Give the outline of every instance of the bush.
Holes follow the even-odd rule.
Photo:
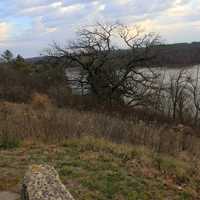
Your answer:
[[[51,105],[51,101],[48,96],[49,95],[37,93],[35,93],[32,95],[31,104],[33,107],[33,108],[38,109],[45,109]]]

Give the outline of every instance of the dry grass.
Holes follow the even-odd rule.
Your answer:
[[[190,135],[184,135],[184,134],[165,127],[158,127],[154,124],[148,125],[141,121],[137,122],[129,120],[124,120],[116,117],[112,117],[105,114],[100,114],[93,112],[80,111],[69,109],[59,109],[51,105],[46,97],[36,95],[32,102],[32,106],[25,104],[17,104],[5,102],[0,102],[0,118],[1,122],[0,127],[0,135],[8,134],[21,140],[31,138],[32,140],[50,142],[61,142],[65,139],[70,138],[78,138],[84,136],[92,136],[101,138],[102,137],[118,143],[128,143],[147,146],[157,152],[164,152],[172,154],[176,154],[181,151],[185,150],[196,156],[200,154],[200,140],[196,136]]]
[[[35,93],[32,95],[31,102],[31,104],[34,109],[44,109],[48,108],[51,104],[51,100],[49,99],[48,95],[45,94]]]

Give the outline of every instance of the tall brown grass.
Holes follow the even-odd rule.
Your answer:
[[[51,106],[51,101],[48,96],[49,95],[37,93],[34,93],[32,96],[31,100],[31,104],[34,109],[45,109]]]
[[[41,96],[37,95],[33,97],[32,106],[25,104],[19,104],[4,102],[0,102],[0,139],[4,133],[8,133],[18,139],[23,140],[28,138],[36,141],[57,142],[61,142],[64,140],[69,138],[86,136],[103,137],[118,143],[128,143],[136,145],[145,145],[157,152],[164,152],[172,154],[175,154],[184,150],[196,155],[200,155],[200,139],[194,135],[186,135],[182,132],[177,131],[163,126],[158,126],[155,124],[146,124],[142,121],[133,121],[103,114],[99,114],[95,112],[80,111],[71,109],[60,109],[51,105],[45,96]]]

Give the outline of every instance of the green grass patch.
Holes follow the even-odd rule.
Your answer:
[[[46,163],[54,166],[58,171],[63,182],[76,199],[83,200],[159,200],[167,199],[178,200],[189,200],[196,199],[199,195],[199,177],[196,175],[195,177],[188,173],[191,167],[191,163],[187,163],[178,159],[160,154],[155,154],[147,149],[125,145],[114,144],[108,141],[101,139],[85,138],[79,139],[66,140],[63,145],[40,145],[36,144],[28,146],[21,145],[19,149],[7,150],[0,153],[1,158],[0,163],[0,184],[3,190],[3,183],[7,181],[7,188],[12,186],[11,190],[16,183],[12,180],[18,180],[20,174],[22,178],[29,164],[35,163],[40,164]]]
[[[16,148],[20,146],[20,139],[16,136],[10,133],[0,133],[0,149],[12,149]]]

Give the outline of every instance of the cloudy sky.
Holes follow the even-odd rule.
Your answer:
[[[10,49],[15,53],[19,53],[26,57],[35,56],[39,55],[45,47],[46,47],[53,41],[64,42],[74,37],[75,30],[84,25],[92,24],[97,21],[108,22],[118,21],[130,25],[139,24],[148,31],[153,31],[159,33],[168,43],[177,42],[183,42],[200,41],[200,0],[0,0],[0,52],[6,49]]]

